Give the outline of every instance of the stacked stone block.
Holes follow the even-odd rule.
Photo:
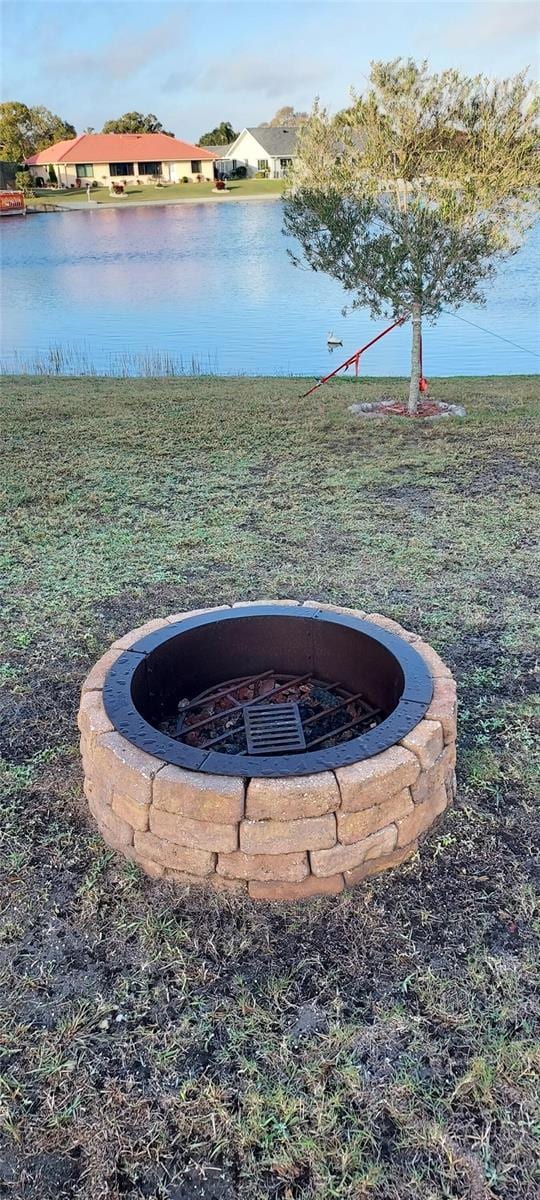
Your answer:
[[[455,797],[456,725],[456,685],[447,667],[429,645],[388,618],[335,607],[334,611],[347,612],[375,623],[412,643],[428,665],[434,681],[434,695],[424,718],[396,745],[367,760],[346,767],[307,776],[249,780],[187,771],[143,752],[114,730],[103,705],[102,692],[107,672],[118,656],[146,634],[193,614],[182,613],[151,622],[119,639],[94,666],[83,686],[78,719],[84,775],[84,790],[91,812],[105,841],[153,877],[229,890],[247,891],[256,900],[293,900],[337,893],[406,860],[418,849],[418,843]]]

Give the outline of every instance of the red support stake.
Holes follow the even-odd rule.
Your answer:
[[[420,393],[425,393],[428,389],[428,382],[423,373],[423,350],[422,335],[420,332],[420,344],[419,348],[420,356],[420,370],[419,389]]]
[[[352,355],[326,376],[321,379],[300,398],[306,398],[321,386],[337,375],[341,370],[345,370],[354,363],[355,367],[356,376],[358,376],[358,366],[361,355],[388,333],[397,327],[402,325],[408,318],[404,317],[397,320],[362,347],[353,355]]]

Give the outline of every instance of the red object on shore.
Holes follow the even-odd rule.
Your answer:
[[[421,393],[427,392],[428,388],[428,383],[427,379],[423,376],[423,346],[422,335],[420,332],[420,368],[419,391]]]
[[[20,213],[25,213],[25,197],[22,191],[5,190],[0,192],[0,215],[8,215]]]

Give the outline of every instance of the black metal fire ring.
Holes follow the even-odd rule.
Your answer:
[[[433,680],[426,663],[411,644],[371,622],[327,609],[305,608],[299,605],[248,605],[188,617],[150,633],[121,654],[108,672],[103,689],[103,700],[106,711],[115,729],[134,745],[169,764],[204,773],[251,778],[283,777],[323,772],[365,760],[397,744],[424,716],[433,695]],[[232,755],[210,750],[199,750],[162,733],[142,717],[135,705],[132,694],[133,678],[144,659],[165,642],[198,627],[244,618],[264,616],[319,621],[341,625],[361,633],[377,642],[392,654],[402,671],[404,679],[402,695],[393,711],[379,725],[355,738],[327,749],[274,756],[239,754]]]

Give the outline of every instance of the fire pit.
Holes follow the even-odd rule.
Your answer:
[[[258,899],[291,899],[338,892],[408,858],[455,795],[456,688],[450,672],[428,644],[385,617],[313,603],[288,602],[243,604],[179,614],[152,622],[118,640],[95,666],[83,686],[79,717],[86,797],[104,839],[153,876],[241,890]]]

